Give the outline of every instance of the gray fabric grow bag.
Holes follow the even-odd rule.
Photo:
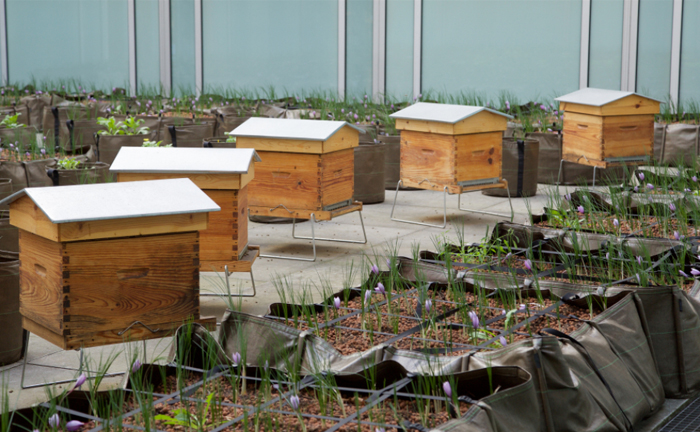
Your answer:
[[[668,124],[654,123],[654,159],[659,162],[673,166],[694,166],[696,158],[699,152],[700,141],[700,126],[688,124]]]
[[[522,140],[517,140],[509,138],[504,138],[502,144],[503,148],[502,167],[502,176],[508,183],[508,191],[501,188],[497,188],[487,189],[482,191],[482,195],[505,197],[510,193],[510,197],[528,197],[536,195],[538,182],[538,171],[539,141],[530,139]]]
[[[385,158],[386,146],[383,144],[378,144],[371,142],[360,142],[359,146],[354,148],[354,188],[353,199],[364,204],[373,204],[385,202]]]
[[[21,359],[24,336],[24,331],[22,325],[22,319],[19,308],[19,272],[20,262],[18,253],[0,250],[0,286],[3,288],[0,291],[0,326],[3,332],[2,340],[3,342],[0,346],[0,366],[13,363]]]

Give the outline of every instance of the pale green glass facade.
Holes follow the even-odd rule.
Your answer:
[[[523,102],[548,99],[575,90],[582,81],[590,87],[620,89],[623,81],[623,36],[626,4],[623,0],[591,0],[589,40],[581,42],[583,0],[421,0],[289,0],[133,0],[135,14],[129,15],[129,0],[6,0],[7,59],[3,79],[14,84],[51,82],[65,86],[70,81],[95,88],[128,87],[134,78],[139,90],[159,89],[163,75],[169,71],[172,92],[194,92],[201,83],[205,91],[227,91],[269,97],[325,92],[332,97],[342,85],[348,98],[383,92],[391,100],[412,100],[416,81],[422,94],[470,94],[494,100],[503,95]],[[670,96],[671,82],[679,82],[681,102],[700,101],[700,11],[700,0],[684,0],[681,17],[680,74],[671,76],[674,0],[639,0],[636,42],[636,65],[630,65],[637,91],[662,100]],[[135,65],[130,65],[129,18],[134,18]],[[588,45],[588,70],[581,71],[581,47]],[[196,37],[195,9],[201,5],[201,37]],[[201,51],[202,81],[197,81],[197,53]],[[169,53],[159,42],[170,33]],[[339,48],[339,31],[345,30],[345,45]],[[384,29],[384,47],[379,48],[380,29]],[[415,58],[416,40],[420,42],[420,59]],[[378,61],[373,51],[385,53]],[[383,23],[374,22],[379,15],[385,17]],[[169,55],[171,64],[160,64]]]

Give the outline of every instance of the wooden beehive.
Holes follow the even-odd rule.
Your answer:
[[[251,148],[256,150],[262,160],[256,167],[256,174],[249,186],[249,205],[251,214],[266,216],[309,218],[312,212],[318,220],[328,220],[335,216],[360,209],[362,204],[353,202],[354,176],[354,157],[353,148],[359,145],[359,129],[343,121],[328,121],[258,118],[251,118],[233,131],[238,148]]]
[[[178,326],[189,320],[216,327],[215,318],[200,318],[199,299],[199,231],[207,228],[208,212],[219,210],[218,206],[188,179],[177,179],[132,183],[111,183],[56,187],[26,188],[3,201],[10,204],[10,223],[19,228],[20,266],[20,308],[24,328],[64,349],[72,349],[169,336]]]
[[[400,158],[400,178],[404,186],[441,191],[447,186],[449,193],[459,193],[471,189],[500,188],[504,185],[501,177],[502,161],[502,137],[510,116],[484,107],[427,103],[417,103],[391,115],[396,121],[396,128],[401,131]]]
[[[229,271],[249,272],[252,265],[259,252],[259,247],[248,245],[248,184],[255,176],[253,160],[260,161],[255,151],[251,149],[224,148],[218,149],[198,148],[122,147],[110,169],[116,174],[119,182],[177,178],[188,178],[207,194],[223,211],[209,214],[208,228],[200,232],[200,271],[224,271],[224,266],[228,266]]]
[[[654,126],[654,116],[660,112],[660,101],[630,92],[586,88],[558,98],[560,110],[564,111],[562,155],[565,161],[604,168],[621,164],[650,162],[653,156]]]

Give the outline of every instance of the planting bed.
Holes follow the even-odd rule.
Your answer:
[[[411,427],[432,428],[467,413],[478,400],[526,383],[527,375],[515,368],[494,367],[487,375],[480,371],[460,373],[448,376],[408,376],[404,373],[382,374],[382,370],[396,369],[396,365],[388,365],[361,375],[343,376],[323,375],[309,376],[290,381],[288,375],[264,369],[219,368],[209,371],[184,367],[145,365],[131,375],[126,391],[110,392],[112,405],[104,404],[107,393],[80,392],[21,412],[23,424],[41,431],[55,430],[47,419],[57,413],[60,427],[75,419],[83,423],[76,431],[125,430],[151,430],[177,432],[193,430],[208,431],[349,431],[404,430]],[[382,379],[374,378],[378,371]]]

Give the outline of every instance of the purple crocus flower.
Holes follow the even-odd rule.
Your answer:
[[[380,274],[379,273],[379,270],[377,265],[372,265],[371,270],[372,273],[376,275]]]
[[[697,182],[698,180],[697,176],[694,176],[691,178],[693,182]]]
[[[473,311],[470,311],[468,314],[472,322],[472,326],[476,329],[479,328],[480,320],[479,322],[479,317],[477,313]]]
[[[678,231],[674,231],[673,235],[674,235],[675,240],[680,240],[681,238],[681,236]]]
[[[642,260],[643,260],[642,256],[636,256],[636,261],[639,262],[637,263],[641,265],[642,264]]]
[[[607,252],[605,256],[607,261],[608,259],[609,261],[610,254],[608,253]]]
[[[645,177],[643,173],[639,173],[638,176],[640,181],[644,181]]]
[[[73,432],[79,430],[84,424],[84,423],[77,420],[70,420],[66,425],[66,430],[69,432]]]
[[[619,226],[619,220],[615,218],[613,221],[613,223],[614,227],[618,228]]]
[[[75,386],[74,384],[73,390],[80,388],[85,382],[87,379],[85,373],[81,373],[81,374],[76,381]]]
[[[691,275],[695,277],[700,276],[700,270],[694,269],[696,268],[691,268]]]
[[[234,367],[236,367],[241,363],[242,359],[242,357],[240,353],[238,352],[234,352],[231,357],[231,360]]]
[[[670,203],[669,206],[669,208],[671,212],[675,212],[676,210],[676,206],[672,203]]]
[[[634,186],[633,190],[635,191],[633,192],[638,192],[638,186]]]
[[[526,305],[524,304],[520,304],[519,306],[519,310],[523,311],[524,310],[526,309]]]
[[[504,336],[500,336],[499,339],[499,341],[504,348],[507,344],[507,341],[505,337]]]
[[[689,278],[690,276],[682,270],[679,270],[680,275],[686,278]]]
[[[369,303],[371,299],[371,291],[369,290],[367,290],[364,297],[365,303]]]
[[[336,296],[333,300],[334,306],[337,309],[339,309],[341,305],[341,301],[340,298]]]
[[[527,259],[524,262],[524,266],[529,270],[531,271],[532,269],[532,265],[531,260]]]
[[[585,212],[585,211],[584,207],[580,205],[580,206],[577,207],[577,210],[579,214],[583,215]]]
[[[571,195],[569,192],[567,195],[566,193],[564,197],[566,201],[571,201]]]
[[[386,294],[385,288],[383,284],[380,281],[375,288],[374,290],[378,293],[383,294],[383,295]]]
[[[140,360],[138,359],[136,359],[133,364],[132,367],[132,373],[134,373],[138,371],[141,368],[142,364]]]
[[[649,184],[648,182],[647,187],[650,191],[653,190],[654,190],[654,185],[650,183]]]
[[[298,396],[297,395],[293,395],[289,398],[289,402],[293,410],[298,410],[300,404],[300,400]]]
[[[452,396],[452,389],[450,383],[447,381],[445,381],[442,386],[445,393],[448,398],[451,398]]]
[[[432,305],[432,301],[431,299],[427,299],[425,302],[425,309],[426,313],[430,313],[430,312]]]
[[[48,425],[52,428],[58,428],[58,427],[60,423],[60,419],[58,413],[56,413],[49,417],[48,421]]]

